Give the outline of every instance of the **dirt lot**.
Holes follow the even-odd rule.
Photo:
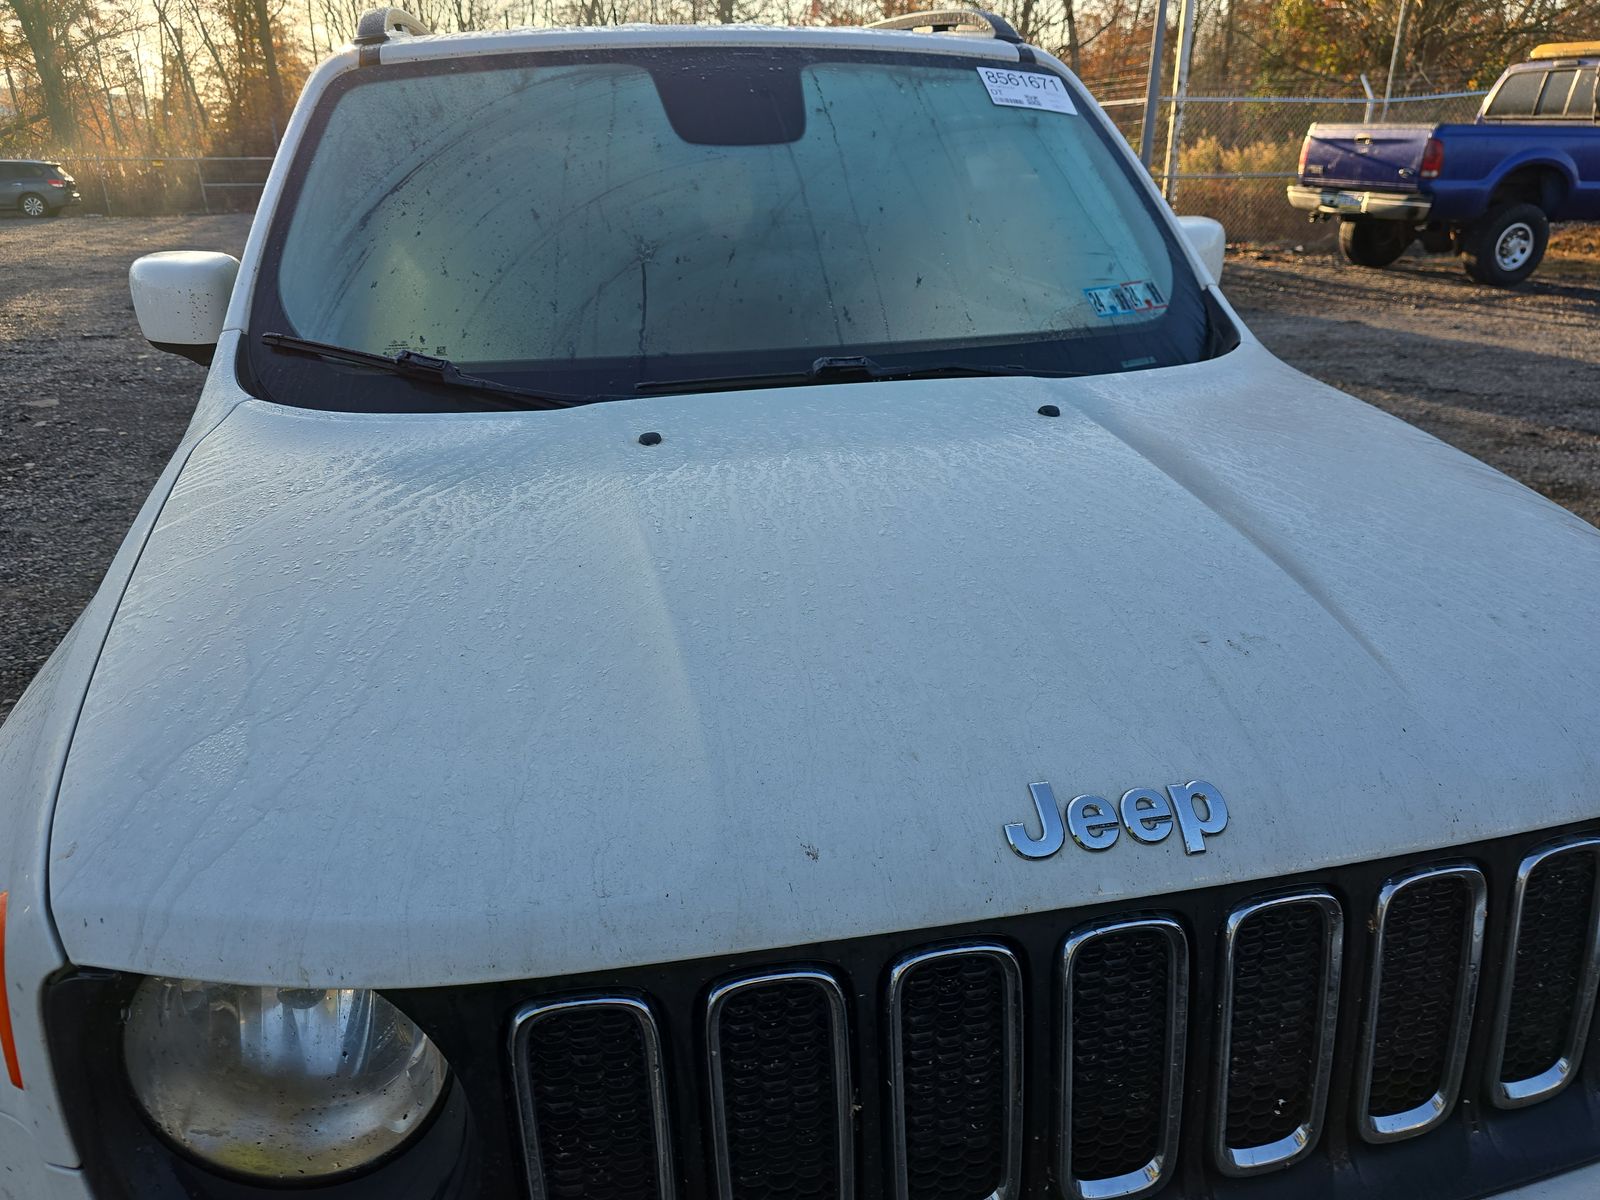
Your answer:
[[[1299,256],[1281,251],[1244,251],[1229,261],[1224,289],[1260,338],[1278,355],[1306,372],[1396,414],[1484,460],[1600,526],[1600,260],[1556,259],[1520,289],[1502,291],[1473,285],[1453,258],[1407,257],[1386,272],[1351,268],[1327,255]]]
[[[217,249],[239,254],[250,218],[249,217],[119,219],[72,217],[40,222],[0,218],[0,717],[7,713],[32,675],[70,626],[101,578],[133,517],[187,426],[205,369],[151,348],[139,337],[127,289],[127,266],[143,252],[175,248]]]
[[[152,351],[138,336],[126,288],[126,265],[141,253],[168,247],[240,251],[248,228],[247,216],[0,221],[0,719],[80,611],[187,423],[204,371],[180,359]],[[1246,250],[1231,260],[1224,287],[1259,335],[1282,357],[1308,372],[1406,418],[1508,472],[1600,525],[1600,262],[1582,253],[1556,263],[1519,291],[1502,294],[1471,285],[1452,260],[1408,259],[1386,273],[1349,269],[1325,256]]]

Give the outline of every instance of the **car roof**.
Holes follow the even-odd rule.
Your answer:
[[[980,33],[926,33],[856,27],[795,28],[737,24],[704,26],[638,24],[604,27],[500,30],[415,36],[393,34],[378,46],[381,62],[417,61],[522,51],[694,47],[800,47],[894,51],[1016,61],[1020,58],[1017,45]]]

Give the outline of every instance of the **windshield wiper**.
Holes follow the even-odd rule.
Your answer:
[[[865,356],[826,356],[816,359],[806,371],[665,380],[647,380],[636,385],[636,392],[647,393],[735,390],[744,388],[798,386],[819,383],[846,383],[963,377],[1030,376],[1058,378],[1081,376],[1084,372],[1040,370],[1009,364],[982,365],[951,363],[917,366],[887,367]]]
[[[261,342],[277,350],[308,355],[379,369],[400,376],[455,389],[485,393],[506,407],[533,410],[569,408],[590,402],[584,398],[531,391],[462,372],[448,359],[426,355],[408,349],[391,356],[321,342],[282,333],[268,332],[261,335]]]

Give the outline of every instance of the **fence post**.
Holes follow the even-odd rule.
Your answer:
[[[1367,75],[1363,72],[1358,76],[1367,100],[1364,110],[1363,124],[1372,124],[1375,95]]]
[[[1151,52],[1140,142],[1139,159],[1147,170],[1152,166],[1155,133],[1159,118],[1159,96],[1160,76],[1164,55],[1164,46],[1168,9],[1168,0],[1158,0],[1158,4],[1153,31]]]
[[[1171,114],[1169,123],[1167,152],[1162,191],[1169,204],[1173,203],[1175,198],[1181,140],[1181,128],[1184,103],[1186,98],[1195,36],[1197,0],[1184,0],[1180,20],[1179,49],[1175,66]]]
[[[1398,65],[1405,28],[1408,6],[1408,0],[1401,0],[1385,91],[1381,119],[1386,121],[1393,88],[1394,77]]]
[[[209,201],[204,172],[204,159],[198,157],[194,159],[202,202],[206,214],[210,215]]]

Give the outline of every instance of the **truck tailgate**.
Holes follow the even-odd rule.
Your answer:
[[[1426,142],[1433,133],[1434,125],[1348,124],[1313,124],[1308,132],[1299,180],[1306,185],[1407,192],[1418,190],[1418,172]]]

